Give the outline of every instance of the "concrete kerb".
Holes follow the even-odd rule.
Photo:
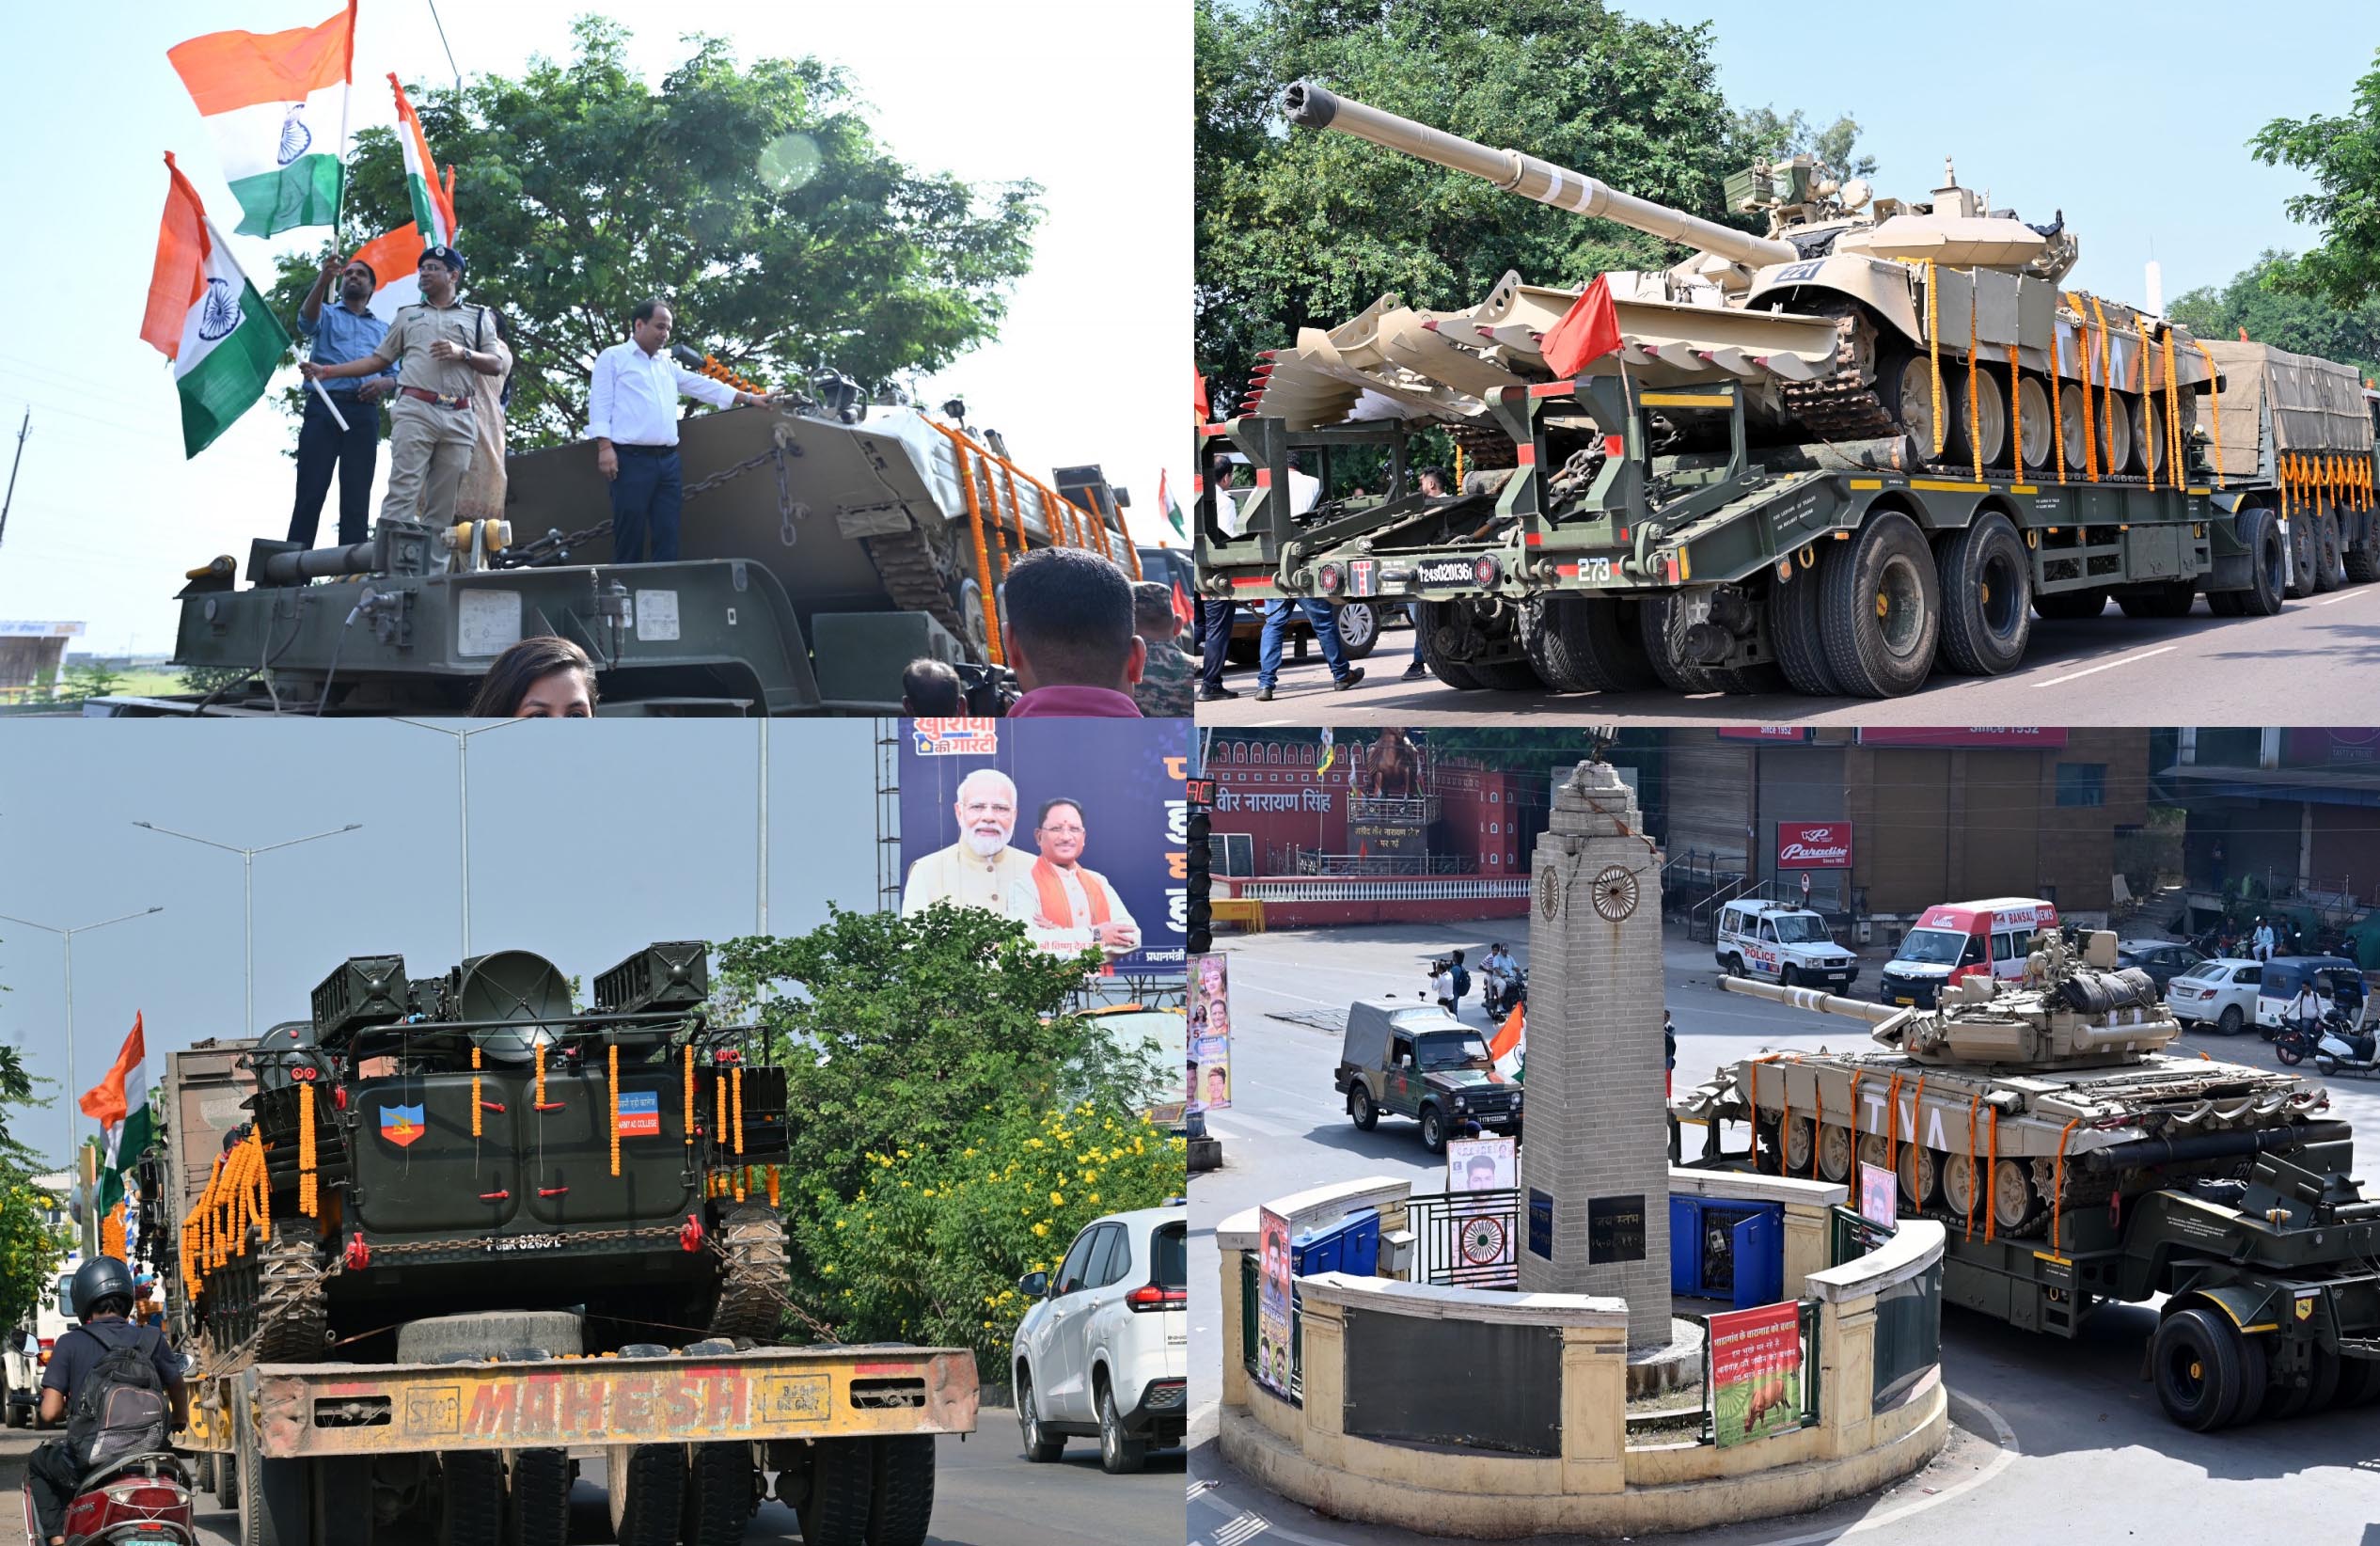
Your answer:
[[[1258,1248],[1256,1209],[1231,1217],[1218,1228],[1226,1351],[1217,1438],[1226,1458],[1268,1489],[1330,1515],[1446,1535],[1490,1538],[1565,1530],[1600,1536],[1679,1530],[1790,1514],[1872,1491],[1923,1467],[1948,1439],[1947,1401],[1936,1368],[1883,1411],[1872,1407],[1876,1295],[1938,1261],[1947,1238],[1939,1223],[1914,1220],[1868,1257],[1826,1269],[1826,1212],[1846,1199],[1843,1186],[1791,1178],[1678,1170],[1671,1179],[1678,1193],[1785,1205],[1788,1293],[1820,1301],[1820,1409],[1813,1427],[1728,1449],[1690,1443],[1630,1445],[1617,1357],[1625,1339],[1625,1301],[1583,1296],[1469,1290],[1332,1273],[1300,1280],[1306,1320],[1303,1406],[1279,1399],[1248,1379],[1238,1350],[1241,1255]],[[1531,1457],[1376,1441],[1344,1432],[1345,1314],[1348,1307],[1431,1318],[1546,1325],[1563,1335],[1565,1374],[1561,1455]],[[1376,1177],[1298,1192],[1272,1205],[1299,1228],[1365,1206],[1402,1211],[1411,1185]]]

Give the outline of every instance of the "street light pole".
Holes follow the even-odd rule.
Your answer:
[[[64,1158],[70,1166],[75,1164],[73,1130],[78,1081],[75,1070],[75,1047],[73,1024],[72,959],[72,936],[165,910],[162,906],[155,906],[93,923],[65,928],[2,914],[0,920],[59,935],[64,943],[65,991],[64,1001],[66,1033],[68,1102],[67,1112],[69,1144]]]
[[[393,721],[453,736],[458,752],[458,800],[459,812],[458,841],[461,939],[462,942],[461,959],[467,959],[471,954],[467,771],[467,742],[470,737],[506,728],[524,721],[512,718],[463,731],[420,720],[399,718]]]
[[[253,1004],[253,863],[254,856],[359,829],[363,824],[356,823],[271,844],[243,847],[162,827],[144,821],[135,821],[134,826],[241,856],[244,868],[244,1020],[246,1035],[257,1034]]]

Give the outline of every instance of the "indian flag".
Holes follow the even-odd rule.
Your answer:
[[[181,399],[186,457],[195,456],[260,399],[289,344],[288,335],[239,267],[224,236],[207,219],[201,201],[168,152],[165,157],[171,179],[140,336],[172,361]]]
[[[150,1102],[142,1018],[136,1012],[134,1023],[105,1080],[78,1098],[81,1110],[103,1126],[106,1164],[96,1207],[102,1212],[113,1209],[125,1196],[124,1175],[150,1144],[155,1131]]]
[[[1489,1043],[1489,1050],[1495,1071],[1506,1079],[1521,1079],[1525,1059],[1525,1006],[1516,1005]]]
[[[384,323],[393,323],[397,310],[421,301],[417,267],[426,245],[416,225],[410,222],[366,244],[353,255],[353,260],[363,260],[375,273],[376,286],[368,308]]]
[[[397,131],[404,160],[407,188],[416,229],[426,245],[451,245],[455,230],[450,184],[441,188],[420,123],[395,72],[387,76],[393,91],[398,118]]]
[[[1171,497],[1165,471],[1161,469],[1158,486],[1157,505],[1159,512],[1168,521],[1176,536],[1186,536],[1186,531],[1181,509]]]
[[[347,96],[352,71],[355,0],[321,25],[269,34],[228,31],[196,37],[168,50],[168,55],[215,137],[224,173],[244,212],[237,231],[260,237],[305,226],[336,224],[342,186]]]

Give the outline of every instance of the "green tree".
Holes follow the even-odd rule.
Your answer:
[[[2352,364],[2367,378],[2380,374],[2380,295],[2343,308],[2325,296],[2293,288],[2297,261],[2289,253],[2269,250],[2222,287],[2201,287],[2178,297],[2171,306],[2171,315],[2200,337],[2230,339],[2244,328],[2249,339],[2293,352]]]
[[[2303,119],[2274,118],[2248,143],[2252,154],[2266,165],[2285,165],[2311,174],[2317,191],[2291,197],[2285,207],[2293,219],[2320,229],[2322,245],[2289,262],[2277,277],[2290,290],[2324,298],[2336,307],[2353,311],[2380,294],[2380,54],[2375,54],[2375,65],[2356,82],[2352,110],[2344,116],[2315,115]]]
[[[518,449],[551,445],[581,434],[594,355],[627,336],[628,311],[648,294],[672,301],[679,336],[747,376],[781,384],[831,366],[871,384],[935,371],[996,335],[1009,285],[1028,268],[1039,188],[1025,181],[981,186],[908,166],[880,148],[846,74],[814,59],[763,59],[742,68],[720,39],[692,38],[693,55],[652,87],[627,67],[628,30],[611,20],[584,16],[574,24],[575,58],[533,58],[519,80],[488,74],[463,87],[409,87],[433,157],[455,167],[458,245],[468,263],[464,299],[501,308],[512,321],[518,365],[508,427]],[[346,252],[408,219],[401,148],[389,130],[357,133],[339,245]],[[272,301],[290,319],[318,270],[319,257],[284,259]]]
[[[104,696],[118,690],[127,679],[124,673],[96,661],[83,663],[67,668],[65,674],[66,697],[74,700],[84,700]]]
[[[21,1110],[46,1107],[48,1081],[36,1079],[25,1066],[20,1048],[0,1044],[0,1330],[21,1324],[30,1313],[62,1254],[71,1246],[71,1231],[51,1228],[47,1218],[54,1201],[49,1193],[31,1183],[31,1177],[48,1168],[41,1156],[18,1137],[17,1117]]]
[[[1734,132],[1739,156],[1777,159],[1806,152],[1816,156],[1840,180],[1875,177],[1877,159],[1854,149],[1861,125],[1847,112],[1823,128],[1815,126],[1800,109],[1780,117],[1771,105],[1742,110],[1734,115]]]

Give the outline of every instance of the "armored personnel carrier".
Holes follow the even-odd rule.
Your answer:
[[[1723,979],[1723,988],[1870,1022],[1876,1052],[1773,1054],[1734,1065],[1675,1102],[1672,1112],[1717,1136],[1719,1121],[1751,1122],[1761,1169],[1852,1183],[1858,1162],[1894,1170],[1904,1211],[1933,1213],[1995,1237],[2056,1236],[2064,1215],[2123,1207],[2117,1199],[2190,1177],[2228,1175],[2261,1150],[2302,1144],[2328,1104],[2325,1093],[2288,1074],[2165,1053],[2181,1030],[2145,972],[2117,969],[2114,935],[2097,931],[2077,947],[2062,932],[2037,935],[2021,982],[1969,976],[1947,987],[1935,1010],[1901,1009],[1752,981]]]
[[[1587,374],[1627,373],[1643,389],[1727,384],[1741,389],[1755,435],[1835,444],[1906,437],[1918,460],[2026,473],[2058,465],[2100,477],[2172,478],[2197,419],[2197,394],[2218,371],[2186,331],[2123,304],[2058,287],[2080,255],[2062,216],[2033,226],[1958,182],[1952,166],[1924,201],[1878,197],[1861,180],[1838,181],[1810,156],[1755,164],[1726,181],[1729,212],[1765,216],[1767,234],[1753,233],[1620,192],[1595,178],[1517,150],[1490,149],[1300,81],[1285,88],[1282,106],[1293,126],[1341,133],[1470,175],[1579,216],[1606,218],[1695,249],[1666,271],[1607,273],[1622,340],[1618,354],[1588,367]],[[1510,450],[1486,406],[1498,392],[1551,380],[1539,344],[1579,292],[1527,284],[1516,272],[1469,309],[1426,313],[1387,295],[1340,328],[1304,330],[1293,349],[1275,352],[1245,408],[1306,428],[1343,421],[1366,390],[1400,413],[1436,418],[1480,434],[1457,436],[1487,457]],[[1679,418],[1674,432],[1688,445],[1707,420]]]
[[[522,1313],[537,1331],[516,1336],[553,1353],[606,1350],[638,1343],[772,1336],[785,1309],[785,1245],[776,1163],[786,1153],[783,1072],[746,1063],[749,1029],[714,1023],[707,1003],[707,946],[679,941],[648,946],[596,979],[593,1007],[577,1008],[569,980],[545,958],[515,950],[471,957],[439,977],[411,977],[399,955],[347,960],[314,990],[309,1019],[278,1025],[248,1054],[257,1081],[247,1120],[197,1149],[169,1133],[168,1166],[206,1165],[207,1180],[167,1247],[180,1260],[175,1289],[211,1362],[306,1363],[397,1326],[401,1356],[435,1361],[439,1317],[478,1317]]]

